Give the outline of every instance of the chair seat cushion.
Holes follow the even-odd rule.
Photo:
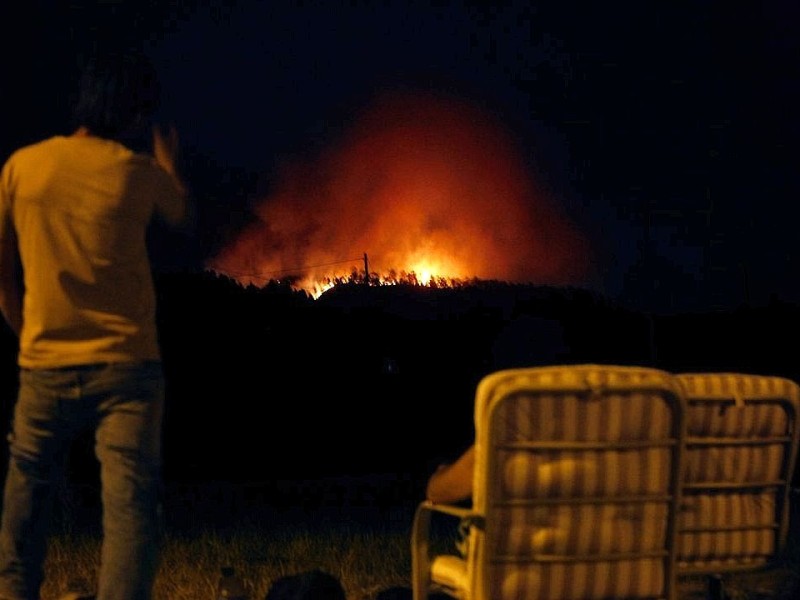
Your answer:
[[[774,553],[777,541],[775,521],[776,507],[774,494],[768,491],[757,493],[742,493],[732,494],[716,493],[689,495],[683,497],[679,514],[678,558],[683,562],[735,559],[748,562],[763,561]]]
[[[687,450],[684,479],[688,483],[712,483],[716,482],[733,483],[744,483],[777,481],[781,479],[781,469],[784,459],[784,446],[780,443],[758,444],[738,446],[716,446],[691,448]]]
[[[499,582],[500,588],[492,591],[492,597],[501,600],[533,599],[540,600],[590,600],[659,597],[664,595],[664,563],[660,560],[641,560],[605,561],[582,563],[544,563],[524,565],[506,564],[492,567],[500,571],[493,580]]]
[[[431,565],[431,577],[433,582],[444,587],[455,590],[464,590],[468,589],[468,585],[467,566],[466,561],[454,555],[439,555],[434,558]]]
[[[663,548],[667,536],[668,504],[655,502],[644,504],[635,503],[600,505],[589,504],[573,505],[568,504],[534,507],[509,507],[497,511],[496,527],[489,528],[492,534],[489,539],[494,541],[493,551],[500,555],[531,557],[539,554],[558,555],[581,554],[605,554],[658,551]]]
[[[503,454],[503,492],[510,498],[553,497],[571,497],[593,495],[654,494],[664,493],[670,488],[671,449],[657,447],[638,450],[587,452],[576,451],[555,453],[541,452],[507,452]]]

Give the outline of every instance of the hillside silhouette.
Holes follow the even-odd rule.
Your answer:
[[[676,371],[727,370],[800,378],[792,353],[784,350],[800,331],[800,312],[795,305],[777,303],[728,311],[669,315],[649,314],[624,308],[588,290],[490,282],[455,288],[404,286],[339,285],[316,300],[277,281],[262,287],[244,287],[226,277],[208,272],[160,274],[156,280],[168,399],[165,426],[165,475],[168,480],[273,481],[388,474],[417,481],[440,462],[454,457],[473,440],[472,411],[475,387],[480,378],[493,370],[527,364],[612,363],[651,366]],[[6,328],[0,336],[3,426],[8,430],[16,387],[15,342]],[[80,472],[91,453],[92,441],[86,439],[74,450],[73,468]]]

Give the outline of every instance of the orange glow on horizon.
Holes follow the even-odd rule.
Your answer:
[[[370,272],[391,283],[393,274],[413,273],[418,284],[427,285],[433,279],[481,279],[554,285],[579,284],[587,272],[589,257],[587,243],[578,230],[558,211],[555,203],[532,180],[519,151],[505,127],[467,103],[431,94],[408,93],[381,95],[335,145],[315,157],[286,164],[276,178],[271,193],[254,207],[255,220],[207,264],[212,270],[231,276],[244,284],[265,285],[269,279],[293,278],[292,286],[318,296],[332,280],[364,271],[362,256],[367,252]]]

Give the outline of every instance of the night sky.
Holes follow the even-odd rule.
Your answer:
[[[746,8],[728,3],[556,2],[449,3],[387,2],[323,3],[184,1],[179,9],[160,2],[70,2],[56,9],[47,1],[1,9],[4,29],[13,28],[17,36],[1,36],[5,62],[0,95],[0,153],[3,159],[17,146],[66,130],[70,91],[79,52],[107,39],[142,41],[161,69],[166,95],[162,118],[174,121],[182,138],[187,172],[205,215],[202,247],[206,253],[225,245],[251,217],[252,198],[267,195],[286,163],[304,163],[333,146],[377,96],[388,91],[425,92],[465,101],[504,125],[513,134],[532,178],[589,242],[592,275],[586,284],[637,306],[682,310],[799,300],[795,219],[800,188],[797,108],[800,104],[798,28],[800,10],[789,0],[752,3]]]

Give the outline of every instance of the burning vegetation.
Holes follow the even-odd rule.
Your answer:
[[[452,289],[478,285],[483,281],[476,277],[466,278],[447,277],[427,271],[420,274],[413,271],[409,272],[401,270],[390,269],[382,274],[375,271],[369,272],[365,266],[364,270],[353,269],[345,275],[322,276],[318,281],[314,282],[311,290],[306,286],[306,282],[301,281],[296,277],[285,278],[283,282],[296,289],[302,290],[316,298],[325,292],[337,286],[402,286],[425,287],[435,289],[445,288]],[[272,280],[279,285],[282,280]],[[369,265],[365,254],[365,265]]]
[[[333,286],[345,283],[462,287],[483,279],[544,285],[581,285],[588,271],[589,257],[587,241],[530,174],[530,168],[511,132],[491,115],[463,101],[432,93],[405,92],[380,95],[338,140],[317,155],[287,162],[276,174],[270,193],[253,206],[254,220],[208,262],[208,268],[246,285],[262,286],[277,279],[317,297]]]
[[[320,284],[325,290],[338,285],[356,284],[377,285],[402,285],[421,286],[435,288],[458,288],[478,284],[478,278],[466,279],[447,277],[430,274],[419,276],[414,272],[400,271],[398,274],[395,270],[391,269],[386,273],[382,275],[375,272],[370,273],[369,277],[365,277],[364,272],[353,271],[346,277],[323,278]]]

